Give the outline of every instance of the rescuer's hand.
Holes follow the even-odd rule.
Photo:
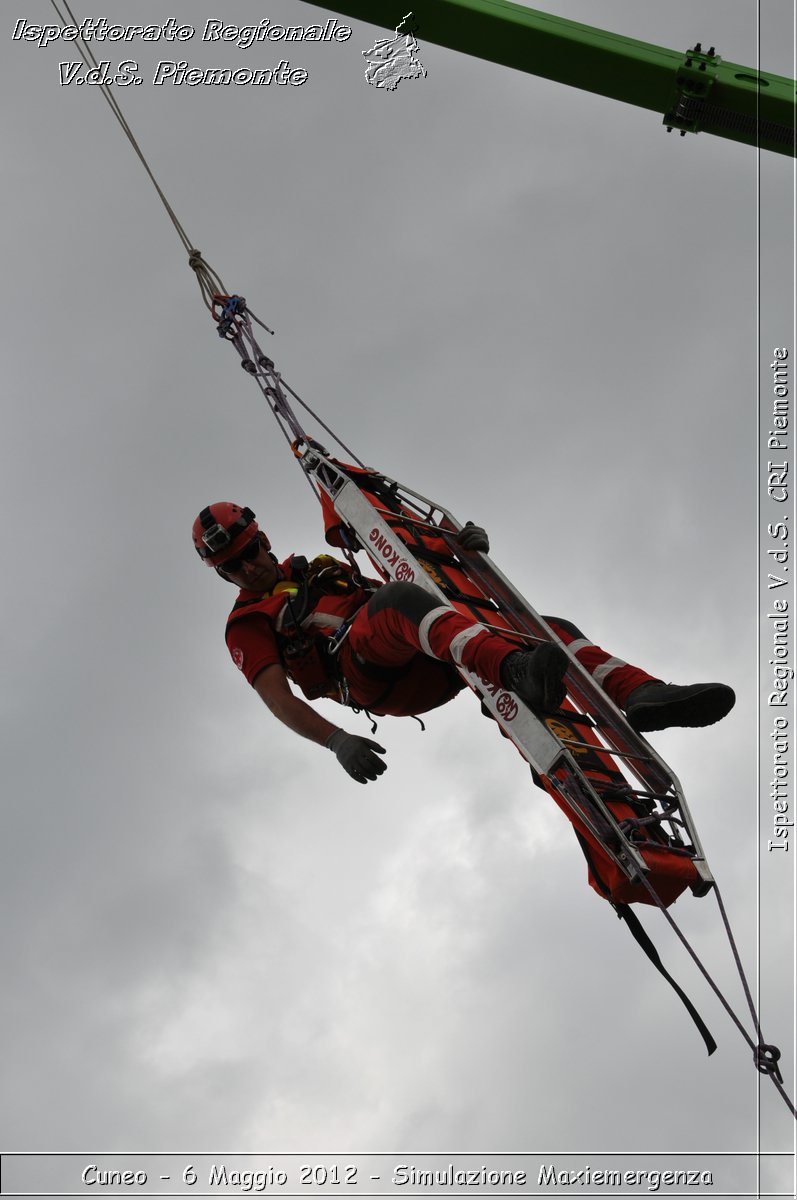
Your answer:
[[[348,733],[339,728],[325,741],[325,746],[334,752],[341,765],[352,778],[363,784],[370,780],[376,780],[378,776],[386,770],[386,765],[377,755],[386,753],[385,749],[370,739]]]
[[[488,552],[489,550],[489,538],[484,528],[478,526],[471,522],[467,522],[465,526],[456,535],[457,542],[466,550]]]

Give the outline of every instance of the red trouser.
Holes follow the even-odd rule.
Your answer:
[[[393,582],[383,585],[355,617],[339,658],[354,703],[376,714],[400,716],[420,714],[447,702],[466,685],[453,665],[461,665],[496,686],[502,686],[499,667],[508,654],[518,649],[518,645],[486,629],[471,617],[438,602],[436,598],[415,584]],[[631,690],[654,677],[592,645],[574,625],[558,618],[544,618],[616,704],[622,708]]]

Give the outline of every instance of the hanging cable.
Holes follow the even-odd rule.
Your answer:
[[[186,250],[190,253],[196,253],[189,238],[157,181],[107,82],[102,82],[101,90],[125,134],[145,169],[159,196]],[[83,60],[88,66],[100,70],[100,66],[88,44],[82,37],[74,40]],[[58,8],[57,0],[51,0],[52,5],[63,27],[67,27],[70,23],[77,28],[79,24],[71,10],[67,0],[60,0],[69,18],[68,22]]]
[[[797,1118],[797,1110],[784,1088],[778,1065],[780,1051],[774,1046],[764,1043],[759,1022],[750,991],[719,891],[715,882],[714,887],[722,919],[753,1019],[758,1037],[758,1044],[751,1038],[718,986],[700,959],[649,881],[642,875],[640,881],[664,916],[752,1051],[756,1067],[761,1073],[769,1076],[792,1114]]]
[[[201,252],[194,246],[157,180],[108,83],[104,81],[100,85],[100,90],[151,181],[189,257],[189,264],[195,273],[203,300],[207,308],[212,312],[214,295],[227,292],[218,274],[203,260]],[[80,26],[69,5],[68,0],[51,0],[52,5],[63,27]],[[86,66],[102,72],[91,46],[80,36],[74,41]],[[69,19],[65,17],[58,7],[60,1]]]
[[[255,321],[270,333],[274,332],[248,310],[244,298],[229,293],[218,273],[205,262],[201,252],[193,244],[156,178],[109,84],[103,81],[100,85],[100,90],[151,181],[188,255],[189,265],[195,274],[204,304],[219,325],[219,332],[233,342],[242,335],[254,352],[250,359],[239,340],[236,345],[245,368],[256,377],[273,411],[284,418],[290,410],[288,404],[277,394],[280,386],[285,388],[290,394],[358,466],[365,465],[302,398],[273,371],[274,378],[264,383],[259,377],[264,363],[273,364],[262,352],[252,332],[250,319]],[[79,24],[67,0],[51,0],[52,6],[64,29],[70,24],[79,29]],[[84,63],[102,74],[100,66],[89,44],[80,36],[75,41]],[[294,437],[305,437],[304,432],[294,419]],[[227,302],[221,315],[217,313],[222,301]],[[59,9],[60,2],[67,16]],[[273,389],[275,404],[270,398]]]

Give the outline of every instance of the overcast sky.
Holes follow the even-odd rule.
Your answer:
[[[790,1148],[792,1123],[773,1087],[759,1082],[746,1046],[661,919],[641,916],[720,1043],[710,1061],[679,1002],[588,884],[572,829],[467,695],[418,724],[380,720],[389,771],[366,789],[351,782],[330,754],[279,728],[228,659],[222,629],[234,592],[199,564],[188,536],[196,512],[218,498],[251,505],[281,556],[323,549],[318,507],[251,381],[213,331],[174,229],[97,89],[58,86],[58,61],[77,59],[73,48],[12,42],[13,21],[53,18],[44,1],[5,9],[3,47],[5,175],[3,517],[4,913],[3,1140],[9,1149],[121,1148],[739,1150]],[[117,93],[162,188],[205,258],[276,332],[267,346],[285,377],[366,461],[490,530],[495,560],[538,610],[567,617],[612,652],[678,683],[721,678],[738,692],[734,713],[713,729],[652,735],[687,795],[754,982],[761,929],[765,1034],[793,1059],[790,861],[764,864],[780,907],[758,914],[756,878],[757,153],[721,138],[667,136],[655,115],[418,42],[427,76],[387,93],[365,85],[362,53],[383,30],[349,21],[348,43],[291,45],[283,54],[309,74],[302,87],[152,87],[157,61],[181,57],[200,67],[275,66],[283,48],[153,42],[98,55],[138,60],[146,84]],[[756,5],[709,0],[547,0],[546,10],[679,50],[701,40],[735,63],[756,63]],[[75,14],[123,22],[315,23],[326,14],[301,1],[116,0]],[[674,912],[741,1013],[743,1004],[714,901],[684,897]],[[791,203],[791,161],[768,156],[762,239],[783,239]],[[764,0],[765,68],[791,75],[789,0]],[[769,303],[790,298],[789,237],[782,267],[764,280]],[[788,307],[779,326],[762,331],[764,346],[789,343]],[[327,716],[364,735],[367,720],[328,706]]]

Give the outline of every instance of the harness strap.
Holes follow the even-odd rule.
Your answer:
[[[598,872],[587,841],[578,830],[574,830],[593,877],[616,912],[619,918],[625,921],[630,931],[640,947],[659,972],[667,981],[679,997],[690,1015],[704,1042],[709,1057],[717,1049],[716,1042],[694,1006],[680,986],[666,970],[655,947],[638,918],[629,905],[611,901],[608,888]]]
[[[632,935],[657,970],[668,982],[681,1000],[702,1037],[709,1056],[714,1053],[717,1047],[715,1040],[693,1004],[680,986],[665,968],[655,947],[638,918],[629,905],[614,902],[613,906],[619,918],[626,923]]]

